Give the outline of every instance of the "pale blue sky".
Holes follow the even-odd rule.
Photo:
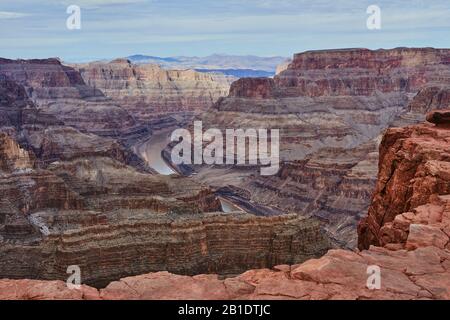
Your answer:
[[[31,58],[60,57],[67,61],[82,61],[120,57],[135,54],[145,54],[159,56],[202,56],[215,53],[269,56],[277,55],[290,56],[294,53],[307,50],[350,47],[389,48],[400,46],[420,47],[424,46],[450,47],[450,0],[401,0],[397,1],[351,0],[210,0],[10,0],[0,0],[0,56],[12,58]],[[66,7],[71,4],[80,5],[82,12],[82,30],[68,30],[66,26]],[[382,11],[382,30],[372,32],[366,28],[367,7],[373,4],[380,6]]]

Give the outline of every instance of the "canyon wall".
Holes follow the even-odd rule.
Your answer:
[[[269,128],[280,129],[280,150],[282,165],[278,174],[271,177],[260,177],[256,171],[249,172],[247,178],[237,177],[234,170],[229,171],[229,178],[223,177],[224,182],[250,191],[253,201],[287,211],[316,216],[325,222],[325,228],[338,247],[346,246],[352,248],[356,246],[356,225],[367,210],[375,187],[378,157],[378,145],[384,130],[391,126],[404,126],[425,120],[425,113],[433,108],[444,108],[448,106],[447,90],[450,84],[450,50],[397,48],[390,50],[347,49],[341,50],[312,51],[296,54],[290,64],[282,69],[273,79],[241,79],[233,83],[228,97],[219,99],[212,110],[200,116],[204,128]],[[222,187],[212,174],[208,176],[199,169],[199,175],[206,177],[203,181]]]
[[[46,114],[37,108],[37,107],[28,96],[25,87],[9,79],[0,73],[0,131],[6,133],[19,139],[23,140],[21,133],[23,129],[30,128],[39,129],[51,125],[56,125],[61,124],[56,118],[49,114]]]
[[[153,120],[133,103],[115,100],[113,91],[148,85],[151,89],[136,92],[137,97],[153,91],[154,87],[145,81],[136,86],[133,66],[122,60],[90,69],[99,86],[111,86],[111,93],[103,92],[83,78],[75,68],[64,66],[57,60],[0,60],[0,276],[13,279],[65,280],[68,265],[80,265],[84,283],[105,288],[100,290],[85,286],[79,291],[69,291],[62,281],[0,280],[0,297],[18,299],[48,298],[221,299],[377,299],[450,299],[449,248],[449,111],[433,111],[428,117],[430,123],[388,130],[381,140],[381,133],[392,125],[404,126],[421,121],[429,110],[448,108],[450,67],[449,50],[402,49],[373,51],[361,49],[309,52],[296,55],[291,63],[273,79],[241,79],[233,84],[228,97],[219,99],[212,109],[199,115],[206,128],[281,128],[282,167],[276,176],[260,177],[254,168],[205,168],[192,178],[154,175],[135,164],[137,160],[129,150],[130,140],[136,140],[167,123],[163,115]],[[279,216],[263,217],[240,213],[220,213],[220,202],[213,191],[222,187],[244,196],[249,202],[274,208],[273,212],[293,213]],[[304,260],[322,256],[330,246],[315,218],[325,221],[325,230],[336,246],[353,248],[357,244],[356,223],[368,212],[358,228],[360,251],[332,250],[320,259]],[[382,290],[366,289],[367,269],[372,264],[382,268]],[[162,82],[171,82],[182,73],[165,78],[155,69]],[[272,268],[252,270],[234,278],[222,278],[256,268]]]
[[[131,276],[159,270],[168,270],[175,273],[191,275],[205,273],[219,273],[223,275],[236,275],[248,269],[275,265],[281,262],[290,263],[301,262],[324,253],[320,237],[315,226],[295,217],[288,217],[265,219],[247,215],[216,213],[171,215],[160,213],[147,213],[142,211],[126,209],[116,213],[95,214],[86,212],[62,211],[55,213],[41,212],[31,216],[43,226],[48,227],[49,235],[38,245],[4,245],[1,250],[2,260],[1,267],[2,277],[20,279],[25,278],[63,280],[67,278],[66,268],[71,265],[79,265],[83,274],[83,283],[102,287],[114,280],[127,276]],[[71,229],[61,230],[60,224],[69,224]],[[16,263],[19,259],[22,263],[19,269]]]
[[[0,274],[5,278],[65,279],[67,266],[76,265],[81,266],[85,283],[100,286],[122,277],[154,271],[167,270],[181,274],[194,274],[210,272],[225,274],[237,274],[251,268],[272,266],[281,263],[297,263],[323,254],[328,249],[328,244],[317,222],[293,215],[265,218],[242,213],[220,213],[220,202],[209,188],[184,177],[152,175],[137,171],[116,159],[106,156],[104,150],[78,150],[77,154],[64,154],[44,168],[37,167],[32,153],[23,149],[9,136],[3,133],[0,137],[0,258]],[[57,143],[57,133],[48,133]],[[70,147],[67,152],[75,152]]]
[[[219,200],[210,188],[185,177],[153,175],[143,168],[135,165],[136,159],[122,139],[135,131],[137,136],[146,135],[135,127],[159,125],[158,120],[143,125],[111,98],[87,85],[75,69],[63,66],[56,59],[22,61],[0,60],[0,110],[2,117],[0,133],[0,273],[2,277],[18,279],[22,278],[62,280],[67,278],[67,266],[80,265],[85,283],[101,286],[123,277],[164,270],[185,274],[213,272],[226,275],[240,273],[250,268],[269,267],[281,263],[297,263],[323,254],[329,246],[316,221],[291,215],[280,217],[263,218],[241,213],[222,214]]]
[[[220,202],[208,188],[182,177],[156,176],[138,172],[116,160],[99,155],[83,156],[70,160],[54,162],[44,170],[34,168],[25,153],[9,139],[2,139],[2,159],[8,159],[1,167],[0,236],[0,273],[2,277],[20,279],[24,278],[62,280],[67,277],[66,270],[69,265],[78,265],[83,271],[84,283],[101,286],[125,276],[135,275],[154,271],[167,270],[180,274],[194,274],[212,272],[224,274],[237,274],[251,268],[272,266],[281,263],[297,263],[323,254],[329,246],[317,222],[294,215],[266,218],[240,213],[220,213]]]
[[[104,95],[101,91],[85,84],[79,72],[70,67],[62,65],[60,61],[56,59],[26,60],[16,60],[0,59],[0,75],[23,87],[28,96],[38,108],[40,112],[53,116],[63,124],[67,126],[71,126],[79,130],[107,136],[118,136],[129,131],[137,130],[138,125],[129,113]]]
[[[384,136],[380,150],[379,172],[378,179],[372,203],[367,217],[359,224],[359,245],[361,249],[367,248],[371,245],[383,246],[389,244],[404,243],[408,237],[408,228],[417,217],[420,221],[419,213],[414,211],[418,207],[431,203],[426,214],[431,216],[421,218],[438,219],[440,212],[433,213],[433,203],[438,201],[439,196],[444,196],[450,193],[450,183],[448,173],[450,169],[450,136],[448,111],[433,111],[427,118],[435,124],[420,125],[412,127],[389,129]]]
[[[111,98],[140,121],[148,121],[162,116],[201,112],[212,106],[218,98],[228,94],[231,80],[224,76],[197,72],[193,70],[165,70],[157,65],[148,64],[144,65],[135,65],[125,59],[118,59],[107,63],[95,62],[83,65],[73,66],[78,70],[87,84],[102,91],[105,95]]]
[[[194,113],[206,110],[220,97],[228,94],[230,79],[218,75],[201,73],[191,70],[165,70],[155,65],[136,66],[123,59],[118,59],[108,63],[93,63],[82,65],[66,66],[56,59],[12,60],[0,58],[0,79],[21,86],[26,94],[38,108],[40,112],[53,117],[65,125],[73,127],[83,132],[120,139],[136,140],[150,133],[153,127],[176,125]]]
[[[183,299],[226,300],[281,299],[316,300],[333,299],[356,300],[376,299],[409,300],[450,300],[450,159],[448,154],[450,150],[450,110],[432,112],[429,116],[430,123],[388,130],[380,145],[380,169],[375,196],[366,219],[362,221],[359,230],[360,245],[369,247],[360,251],[332,250],[319,259],[312,259],[300,264],[276,266],[270,269],[250,270],[238,276],[222,279],[215,275],[197,275],[192,277],[161,272],[126,278],[110,283],[106,288],[99,290],[83,285],[79,290],[69,290],[62,281],[0,280],[0,297],[6,299],[169,299]],[[379,290],[367,288],[368,267],[379,267],[381,279]]]

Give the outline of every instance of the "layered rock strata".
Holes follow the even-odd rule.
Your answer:
[[[356,243],[356,224],[360,217],[368,208],[376,179],[377,148],[383,130],[393,125],[402,126],[416,123],[425,120],[425,113],[432,108],[445,108],[448,104],[447,89],[450,83],[450,51],[427,48],[419,49],[398,48],[390,50],[347,49],[343,50],[311,51],[295,55],[292,62],[272,79],[241,79],[233,83],[228,97],[220,99],[211,111],[202,115],[203,127],[224,129],[229,128],[255,128],[280,129],[281,168],[278,174],[270,178],[259,177],[257,171],[251,171],[247,180],[230,169],[223,181],[251,192],[253,201],[288,211],[294,210],[306,215],[312,214],[324,220],[328,231],[338,246],[354,247]],[[214,179],[214,174],[208,175],[199,169],[199,175],[208,183]],[[219,182],[214,181],[216,187],[226,187]]]
[[[48,282],[24,280],[0,280],[0,297],[8,299],[210,299],[284,299],[313,300],[334,299],[357,300],[368,299],[409,300],[450,299],[450,192],[448,188],[450,181],[449,137],[450,127],[440,119],[447,111],[433,112],[429,117],[435,124],[424,124],[398,129],[390,129],[383,138],[380,149],[380,170],[377,183],[377,191],[370,208],[368,217],[361,224],[359,236],[361,246],[371,245],[362,251],[331,250],[320,259],[313,259],[297,265],[280,265],[270,269],[251,270],[233,278],[221,279],[215,275],[198,275],[191,277],[162,272],[126,278],[113,282],[103,289],[99,290],[84,286],[78,290],[72,291],[65,287],[63,282]],[[380,288],[368,289],[369,272],[375,267],[380,268]]]
[[[123,138],[149,134],[149,128],[141,125],[124,109],[107,97],[99,90],[86,85],[79,72],[72,68],[61,64],[60,60],[54,59],[16,60],[0,59],[0,76],[5,78],[16,86],[23,88],[19,90],[10,86],[6,88],[18,102],[26,96],[28,101],[33,104],[40,116],[36,119],[28,119],[29,123],[33,124],[32,130],[39,130],[51,124],[70,126],[82,131],[108,137]],[[45,121],[45,117],[51,117],[57,121]],[[43,126],[35,127],[37,121]],[[30,113],[29,109],[21,112]]]
[[[81,131],[121,139],[135,140],[148,135],[153,127],[178,124],[195,111],[204,110],[212,105],[218,97],[228,93],[229,81],[213,75],[204,74],[189,70],[181,71],[167,71],[152,65],[136,67],[125,60],[117,60],[107,64],[95,63],[83,66],[77,66],[81,72],[72,67],[63,65],[58,59],[26,60],[16,60],[0,59],[0,77],[23,88],[16,96],[23,95],[29,97],[42,113],[53,116],[66,126],[71,126]]]
[[[218,98],[228,94],[230,84],[230,80],[223,76],[212,74],[201,73],[191,70],[165,70],[157,65],[135,65],[125,59],[119,59],[106,63],[97,62],[75,66],[87,84],[101,91],[120,105],[137,119],[144,122],[159,118],[162,116],[189,113],[197,113],[205,110],[212,106]]]
[[[145,66],[138,70],[120,61],[113,62],[109,67],[113,71],[111,89],[117,91],[117,97],[106,97],[99,89],[85,83],[78,71],[63,65],[57,59],[37,60],[14,60],[0,59],[1,88],[0,95],[0,111],[2,116],[0,144],[0,273],[4,278],[67,279],[67,266],[78,265],[82,270],[85,283],[101,286],[122,277],[163,270],[186,274],[209,272],[225,274],[236,274],[251,268],[272,266],[281,263],[296,263],[324,253],[329,246],[315,221],[294,216],[263,218],[241,213],[214,213],[221,210],[220,201],[210,188],[183,177],[152,175],[141,169],[136,158],[127,148],[130,144],[129,136],[145,136],[150,132],[140,129],[144,120],[133,116],[115,100],[127,87],[135,85],[144,89],[136,94],[143,96],[152,91],[152,103],[160,99],[161,94],[168,94],[171,110],[165,109],[169,105],[161,105],[148,113],[155,117],[144,124],[155,130],[173,124],[166,115],[174,112],[184,113],[207,107],[223,88],[212,80],[212,76],[188,71],[167,72],[151,66]],[[137,76],[135,81],[118,76]],[[201,105],[193,105],[189,99],[195,99]]]
[[[31,128],[35,130],[51,125],[57,125],[62,124],[56,118],[49,114],[47,114],[38,109],[28,96],[25,87],[12,80],[5,76],[0,74],[0,131],[8,134],[22,141],[23,141],[22,130]]]
[[[85,283],[97,286],[103,286],[122,277],[157,271],[166,270],[182,274],[194,274],[211,272],[223,274],[237,274],[251,268],[271,266],[281,263],[297,263],[323,254],[329,246],[317,222],[294,215],[278,217],[264,218],[242,213],[217,213],[220,209],[220,202],[210,189],[183,177],[152,175],[138,171],[124,164],[113,151],[83,148],[79,150],[64,149],[58,160],[47,164],[44,170],[33,162],[33,156],[4,133],[1,137],[0,188],[0,274],[5,278],[66,279],[67,266],[77,265],[82,269]],[[60,142],[56,133],[48,136]],[[84,144],[76,144],[80,149]]]
[[[427,222],[436,226],[435,220],[421,217],[410,228],[406,249],[373,247],[360,253],[342,250],[332,250],[320,259],[309,260],[301,265],[281,265],[270,269],[250,270],[239,276],[223,280],[214,275],[198,275],[193,277],[171,274],[166,272],[154,273],[121,279],[108,285],[105,289],[99,290],[84,286],[78,290],[69,290],[63,281],[50,282],[25,280],[0,280],[0,298],[5,299],[126,299],[155,300],[173,299],[188,300],[192,299],[201,300],[226,300],[235,299],[239,300],[272,299],[297,300],[357,300],[378,299],[395,300],[432,299],[445,300],[450,299],[450,250],[442,245],[449,240],[448,235],[437,237],[428,230],[436,227],[427,226]],[[378,266],[381,271],[381,289],[371,291],[367,286],[368,275],[367,271],[369,266]],[[445,204],[442,211],[443,223],[449,224],[449,199],[444,197],[441,201]]]
[[[66,268],[71,265],[78,265],[83,273],[83,283],[99,286],[104,286],[113,280],[132,275],[161,270],[167,270],[179,274],[219,273],[227,275],[238,274],[250,268],[272,266],[284,261],[288,263],[300,262],[323,253],[322,240],[315,226],[292,216],[285,216],[281,218],[259,218],[249,215],[214,213],[201,215],[184,213],[180,214],[148,213],[148,210],[117,209],[110,213],[81,212],[77,211],[41,212],[31,215],[35,220],[48,228],[48,236],[37,246],[21,246],[5,245],[2,249],[2,276],[8,278],[67,279]],[[11,266],[20,256],[23,262],[19,270]],[[161,208],[170,204],[160,203]],[[64,229],[60,225],[70,225]]]

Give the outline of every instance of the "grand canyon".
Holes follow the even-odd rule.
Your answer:
[[[0,299],[151,300],[231,300],[275,299],[298,300],[425,299],[450,300],[450,49],[402,48],[388,49],[344,49],[307,51],[295,54],[288,62],[278,58],[274,77],[239,77],[240,73],[211,72],[198,58],[193,68],[186,68],[185,59],[160,65],[155,57],[136,56],[84,63],[67,63],[56,58],[38,59],[0,59]],[[253,128],[279,129],[280,135],[280,169],[274,176],[263,176],[256,165],[175,164],[170,157],[175,145],[170,136],[175,129],[193,130],[193,122],[202,121],[204,129]],[[80,267],[82,285],[75,289],[66,285],[68,266]],[[381,270],[381,287],[375,290],[367,286],[368,268],[375,266]],[[230,62],[224,69],[240,67]]]

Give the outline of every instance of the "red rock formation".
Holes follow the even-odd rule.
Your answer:
[[[79,300],[83,299],[90,300],[99,300],[99,292],[95,289],[84,285],[78,290],[72,290],[67,287],[66,283],[59,281],[47,281],[25,280],[18,280],[14,281],[6,280],[0,280],[0,300]]]
[[[407,300],[418,299],[450,299],[450,195],[449,136],[450,128],[423,124],[401,129],[392,129],[387,132],[381,146],[380,174],[377,189],[368,217],[359,229],[360,243],[366,245],[369,241],[381,243],[383,247],[370,246],[368,250],[356,251],[332,250],[320,259],[313,259],[298,265],[280,265],[270,269],[250,270],[236,277],[222,280],[215,275],[184,276],[161,272],[126,278],[111,283],[105,288],[100,290],[84,287],[77,291],[69,291],[62,282],[54,282],[19,280],[0,280],[0,298],[21,299],[144,299],[290,299],[307,300],[338,299],[352,300],[371,299]],[[369,266],[378,266],[381,272],[381,288],[373,290],[367,288]]]
[[[253,171],[248,171],[246,179],[242,179],[242,170],[229,170],[221,181],[245,189],[251,193],[252,201],[307,215],[315,215],[326,222],[326,228],[338,246],[354,247],[356,242],[355,229],[360,217],[368,208],[376,178],[377,151],[380,136],[390,125],[403,126],[423,121],[429,108],[445,108],[448,102],[446,88],[450,83],[450,50],[397,48],[390,50],[375,50],[357,49],[313,51],[296,54],[287,68],[272,79],[241,79],[233,84],[228,97],[219,100],[211,111],[201,116],[204,128],[255,128],[280,129],[281,169],[278,175],[271,177],[260,177]],[[204,182],[223,187],[213,173],[207,173],[211,168],[200,169],[199,177],[205,177]]]
[[[379,50],[373,51],[365,49],[355,49],[312,51],[296,54],[288,69],[275,78],[277,85],[283,96],[308,96],[312,97],[334,95],[368,96],[373,95],[377,92],[416,92],[427,83],[435,81],[442,83],[449,80],[449,75],[448,71],[441,70],[439,66],[445,66],[450,58],[450,51],[446,49],[438,50],[430,48],[411,49],[407,48],[400,48],[392,50]],[[414,69],[413,73],[407,72]]]
[[[450,193],[450,185],[448,172],[450,168],[450,131],[448,126],[442,124],[445,118],[446,111],[439,111],[431,113],[428,117],[438,125],[426,124],[403,128],[394,128],[388,130],[381,142],[378,180],[372,203],[369,209],[368,217],[359,224],[359,245],[360,249],[367,248],[371,245],[383,245],[390,242],[392,238],[405,240],[406,234],[393,235],[386,238],[381,230],[388,223],[392,223],[399,215],[431,202],[437,195],[445,195]]]
[[[231,86],[229,96],[232,97],[253,98],[257,99],[260,98],[265,99],[273,97],[274,83],[273,79],[269,78],[245,78],[235,81]]]
[[[308,261],[300,265],[288,266],[278,266],[273,269],[251,270],[235,278],[219,280],[214,276],[185,277],[163,273],[152,274],[131,278],[125,278],[118,282],[114,282],[100,292],[102,299],[229,299],[262,299],[309,300],[342,299],[346,300],[367,299],[409,300],[414,299],[450,299],[450,289],[448,260],[450,256],[449,251],[427,246],[410,251],[401,250],[395,251],[374,247],[369,250],[358,253],[341,250],[333,250],[320,259]],[[367,289],[367,267],[375,265],[381,267],[381,290],[371,290]]]

